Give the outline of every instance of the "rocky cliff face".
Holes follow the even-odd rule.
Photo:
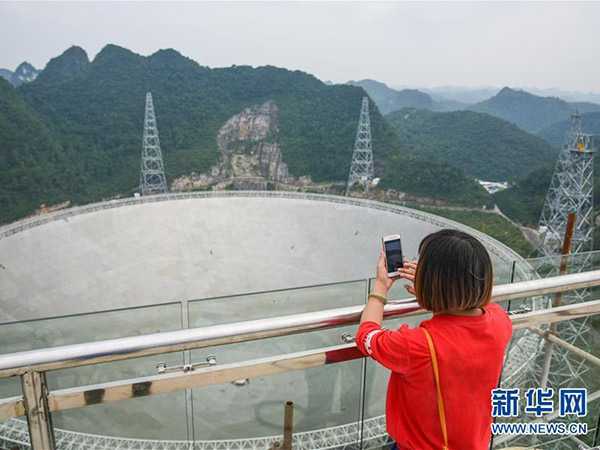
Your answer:
[[[13,74],[10,81],[15,87],[21,85],[21,84],[30,82],[36,79],[38,74],[41,72],[36,69],[30,64],[26,62],[22,62],[17,68]]]
[[[37,75],[41,72],[27,62],[23,62],[16,68],[15,72],[5,69],[0,69],[0,76],[10,82],[14,86],[16,87],[24,83],[30,82],[36,79]]]
[[[280,148],[277,141],[278,125],[278,109],[274,101],[269,101],[261,105],[255,105],[245,109],[240,113],[232,117],[222,126],[217,135],[217,144],[221,154],[218,163],[206,174],[193,174],[174,180],[172,188],[176,190],[207,187],[212,185],[218,188],[231,184],[237,189],[266,189],[268,182],[294,184],[294,177],[288,172],[287,165],[283,162]]]

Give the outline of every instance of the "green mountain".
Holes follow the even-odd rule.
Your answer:
[[[565,137],[570,125],[570,119],[566,119],[547,126],[535,133],[557,148],[560,148],[564,143]],[[581,115],[582,126],[583,132],[600,136],[600,112],[589,112]]]
[[[388,160],[385,174],[378,186],[379,189],[394,189],[412,194],[418,197],[432,197],[458,204],[493,207],[492,199],[485,190],[461,169],[449,164],[438,161],[434,158],[426,158],[419,156],[402,157],[394,156]]]
[[[544,205],[544,201],[549,188],[553,173],[554,167],[550,165],[535,170],[518,180],[508,189],[493,194],[494,201],[506,216],[517,222],[530,227],[536,228]]]
[[[72,46],[59,56],[50,60],[44,69],[37,78],[37,82],[44,84],[62,83],[76,77],[83,75],[88,70],[90,63],[86,52],[78,46]]]
[[[280,145],[283,159],[294,176],[310,175],[313,181],[345,181],[349,170],[362,98],[365,94],[362,88],[344,85],[328,86],[309,74],[267,66],[256,68],[242,66],[214,69],[204,67],[172,50],[161,50],[146,58],[121,47],[108,44],[89,64],[83,49],[74,47],[52,61],[35,81],[20,86],[17,91],[0,91],[1,100],[25,109],[29,118],[40,129],[28,138],[46,142],[45,158],[40,158],[38,164],[45,172],[61,174],[65,179],[48,181],[47,177],[32,177],[29,182],[40,192],[49,192],[44,196],[23,196],[21,209],[10,205],[0,211],[0,221],[5,222],[21,216],[43,202],[54,203],[67,198],[79,204],[117,195],[130,195],[138,188],[145,92],[152,91],[168,181],[183,174],[206,172],[219,158],[216,136],[219,129],[229,118],[250,106],[273,100],[279,109],[278,130],[275,137]],[[376,174],[390,187],[417,195],[429,194],[443,200],[475,205],[488,204],[492,198],[461,170],[445,164],[412,157],[397,135],[372,103],[371,122]],[[3,189],[14,190],[23,184],[11,170],[2,172],[0,183]],[[15,127],[3,130],[0,141],[9,140],[19,147],[22,136]],[[441,186],[436,182],[449,174],[457,181],[450,186]],[[33,151],[18,147],[16,151],[28,159]],[[404,161],[406,169],[400,177],[394,169]],[[427,169],[415,178],[410,170],[419,170],[427,162]],[[12,169],[13,163],[2,165]]]
[[[476,178],[488,181],[500,181],[513,180],[518,177],[523,176],[533,169],[554,163],[557,156],[556,150],[541,138],[523,131],[514,125],[501,119],[485,114],[470,111],[438,112],[409,108],[387,114],[386,118],[406,144],[412,154],[435,158],[462,168]]]
[[[40,204],[52,204],[71,199],[77,201],[85,198],[85,182],[72,154],[56,142],[46,126],[37,115],[23,100],[16,90],[5,79],[0,79],[0,187],[0,222],[12,221],[28,214]]]
[[[383,114],[410,107],[435,111],[448,111],[462,109],[463,105],[456,101],[441,99],[437,102],[427,93],[414,89],[406,89],[398,90],[392,89],[383,83],[374,80],[366,79],[359,81],[350,81],[346,84],[362,87],[376,103]]]
[[[471,111],[486,113],[498,117],[513,123],[525,131],[536,133],[552,123],[569,119],[573,109],[578,108],[581,113],[596,111],[600,111],[600,105],[583,102],[570,103],[555,97],[541,97],[519,90],[515,90],[505,87],[495,96],[487,100],[468,107]]]

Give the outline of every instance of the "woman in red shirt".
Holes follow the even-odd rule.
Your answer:
[[[383,251],[377,267],[377,277],[370,297],[363,312],[355,342],[362,353],[373,358],[391,371],[386,400],[386,430],[401,450],[419,450],[448,448],[452,450],[486,450],[489,445],[492,418],[491,392],[498,384],[506,347],[512,335],[512,323],[501,306],[490,303],[493,280],[492,264],[488,253],[481,243],[469,234],[454,230],[441,230],[424,238],[419,247],[419,263],[405,261],[399,276],[392,279],[388,278]],[[433,313],[433,317],[412,330],[405,324],[396,331],[382,330],[381,325],[386,296],[395,279],[404,278],[414,283],[414,287],[405,286],[410,293],[415,295],[420,306]],[[439,395],[431,356],[436,357],[439,385]],[[432,355],[424,328],[429,332],[434,350]]]

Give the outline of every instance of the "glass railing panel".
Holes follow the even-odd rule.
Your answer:
[[[181,302],[150,306],[5,324],[0,325],[0,354],[49,347],[74,344],[182,329],[182,313]],[[176,393],[167,395],[147,397],[107,404],[101,404],[51,413],[55,428],[67,434],[74,432],[119,438],[148,439],[188,439],[187,428],[185,393]],[[47,373],[48,386],[51,391],[75,387],[95,385],[107,382],[156,375],[158,362],[164,362],[169,366],[181,366],[183,362],[183,352],[167,354],[52,371]],[[12,391],[19,387],[12,385]]]
[[[291,400],[294,404],[293,432],[295,448],[323,448],[355,446],[358,441],[359,400],[362,360],[352,360],[304,370],[295,371],[233,383],[228,383],[193,390],[194,406],[195,441],[200,444],[204,441],[225,441],[219,444],[224,448],[229,448],[234,444],[239,449],[268,448],[274,440],[281,440],[284,422],[284,403]]]
[[[366,285],[365,279],[346,282],[311,286],[238,295],[205,299],[192,300],[188,304],[190,328],[281,316],[357,305],[364,301]]]
[[[0,420],[0,449],[6,449],[10,450],[23,448],[29,441],[29,436],[27,424],[25,417],[20,417]],[[4,399],[8,398],[21,396],[22,392],[21,387],[20,378],[15,377],[0,379],[0,399]]]
[[[515,262],[515,277],[525,280],[539,278],[545,278],[559,275],[562,265],[562,273],[567,274],[576,273],[600,269],[600,251],[593,251],[591,252],[577,253],[564,256],[560,255],[546,256],[521,260]],[[516,278],[515,281],[520,281]]]
[[[194,301],[190,302],[188,306],[190,328],[242,321],[275,317],[365,304],[367,280],[349,282],[294,289]],[[204,361],[209,354],[216,356],[217,363],[221,364],[342,344],[341,334],[354,330],[353,325],[299,334],[219,346],[212,349],[192,350],[192,360],[196,362]]]
[[[181,303],[171,303],[169,304],[148,306],[61,317],[0,324],[0,354],[89,342],[182,329]],[[48,372],[47,379],[51,389],[60,389],[83,384],[92,384],[129,377],[136,377],[156,374],[156,363],[166,358],[181,365],[181,354],[163,355],[148,357]]]
[[[335,428],[334,432],[348,434],[347,441],[356,443],[361,375],[361,361],[350,361],[250,380],[247,384],[243,381],[193,390],[195,441],[211,440],[256,439],[281,434],[283,425],[283,406],[285,401],[295,402],[294,433],[308,433],[306,439],[317,438],[310,433],[327,428]],[[189,326],[194,327],[256,319],[273,318],[280,316],[365,304],[367,280],[360,281],[189,302]],[[287,336],[236,343],[191,351],[191,362],[203,362],[208,355],[214,355],[218,366],[238,362],[345,344],[341,337],[346,332],[353,334],[356,326],[347,326]]]
[[[101,448],[124,448],[127,440],[132,439],[140,444],[137,448],[148,448],[149,444],[145,441],[159,440],[164,441],[184,441],[188,439],[189,435],[186,406],[186,391],[180,391],[167,394],[155,395],[112,403],[100,404],[51,413],[57,439],[61,438],[65,444],[74,439],[79,439],[78,433],[99,437],[98,442],[107,442],[114,439],[114,446],[105,447],[97,446]]]
[[[514,282],[514,261],[496,261],[493,263],[494,279],[494,285],[500,285],[509,283]]]

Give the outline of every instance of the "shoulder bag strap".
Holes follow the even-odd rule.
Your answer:
[[[432,338],[429,332],[425,327],[421,327],[425,334],[428,344],[432,362],[437,392],[438,408],[444,443],[443,450],[448,450],[448,443],[446,421],[445,417],[445,413],[442,396],[439,376],[439,372],[436,353]]]

